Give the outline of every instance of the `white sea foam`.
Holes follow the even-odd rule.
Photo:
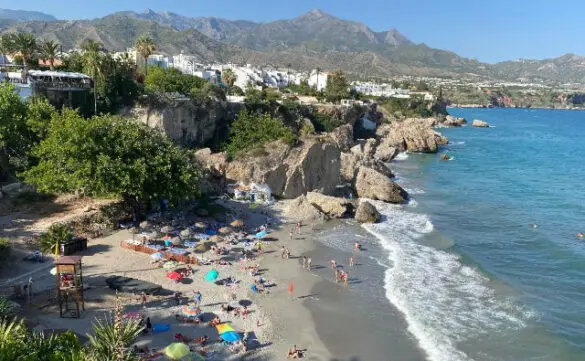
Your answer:
[[[408,159],[409,156],[408,153],[404,152],[397,154],[396,157],[393,159],[396,161],[403,161],[407,159]]]
[[[461,264],[457,255],[416,243],[418,238],[433,231],[434,227],[426,215],[411,213],[404,207],[375,202],[375,206],[386,218],[385,222],[363,226],[372,234],[376,236],[383,248],[388,251],[389,264],[393,265],[386,270],[385,277],[386,297],[404,314],[409,330],[416,338],[427,354],[430,361],[473,361],[472,357],[457,348],[457,343],[504,329],[519,329],[525,326],[525,315],[514,302],[496,297],[493,291],[488,285],[488,279],[472,267]]]
[[[426,192],[422,189],[417,187],[412,187],[408,185],[404,186],[403,185],[403,189],[407,191],[410,195],[419,194],[423,194]],[[398,182],[398,180],[395,181]],[[404,183],[407,184],[409,183]]]
[[[464,145],[466,144],[465,141],[457,141],[450,143],[450,145]]]

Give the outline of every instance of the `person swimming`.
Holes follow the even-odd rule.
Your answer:
[[[584,234],[582,232],[578,232],[580,233],[577,233],[577,237],[580,239],[584,238]]]
[[[537,224],[531,224],[531,227],[534,229],[538,227]]]

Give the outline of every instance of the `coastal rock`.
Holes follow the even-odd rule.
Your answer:
[[[362,162],[359,156],[352,152],[345,152],[340,154],[340,159],[341,163],[340,172],[341,181],[347,183],[353,183],[357,174],[357,171]]]
[[[353,208],[352,204],[349,200],[342,198],[338,198],[321,194],[314,192],[308,192],[306,196],[307,200],[320,211],[330,217],[335,218],[341,218],[348,214]]]
[[[391,146],[386,142],[380,142],[380,143],[377,147],[375,152],[374,157],[375,158],[383,162],[389,162],[396,157],[397,154],[399,153],[397,148]]]
[[[355,218],[357,222],[364,223],[375,223],[379,221],[381,217],[380,213],[377,210],[371,203],[366,201],[362,201],[359,205],[356,211]]]
[[[289,201],[284,210],[284,215],[288,218],[295,220],[313,220],[320,219],[324,216],[319,210],[308,201],[306,195],[302,195]]]
[[[467,123],[466,119],[464,118],[455,117],[451,115],[447,115],[444,120],[443,119],[442,125],[449,127],[459,127]]]
[[[240,158],[225,165],[226,171],[226,178],[230,181],[249,183],[253,182],[261,184],[267,184],[271,189],[273,196],[292,199],[311,191],[316,191],[326,194],[332,194],[340,179],[340,150],[334,143],[327,142],[322,139],[310,137],[303,140],[298,146],[292,147],[278,141],[267,144],[260,152],[244,155]]]
[[[351,124],[347,124],[337,128],[330,133],[330,135],[341,151],[345,152],[349,150],[350,148],[354,146],[353,130],[353,126]]]
[[[411,118],[400,122],[396,122],[389,125],[385,125],[379,128],[376,133],[381,143],[385,143],[385,146],[395,147],[399,152],[406,151],[412,152],[433,153],[437,153],[439,145],[445,142],[440,133],[434,131],[428,119]]]
[[[361,198],[368,198],[376,200],[380,200],[392,203],[403,203],[406,199],[408,195],[402,188],[385,175],[373,169],[363,166],[360,167],[356,178],[355,185],[357,195]]]
[[[143,292],[150,295],[159,293],[162,288],[162,286],[149,282],[127,277],[119,276],[109,276],[105,281],[109,288],[122,292],[130,293],[139,294]]]
[[[490,125],[486,122],[481,120],[475,119],[474,119],[472,123],[472,126],[475,127],[484,128],[488,128],[489,126]]]

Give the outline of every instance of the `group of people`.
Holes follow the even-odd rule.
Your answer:
[[[312,258],[310,257],[302,256],[302,265],[303,269],[305,269],[309,271],[312,269]]]

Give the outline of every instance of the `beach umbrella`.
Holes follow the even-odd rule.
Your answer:
[[[165,348],[165,355],[172,360],[179,360],[184,357],[188,355],[189,355],[190,351],[189,346],[183,343],[172,343]]]
[[[229,224],[233,227],[240,227],[244,225],[244,222],[240,220],[235,220]]]
[[[203,222],[197,222],[193,225],[196,227],[200,229],[204,229],[207,228],[207,224]]]
[[[175,237],[171,239],[172,244],[176,246],[178,246],[182,244],[182,240],[178,237]]]
[[[174,231],[174,228],[170,226],[165,226],[161,228],[161,232],[164,233],[170,233]]]
[[[228,227],[223,227],[219,229],[218,232],[222,234],[228,234],[232,232],[233,231],[232,228]]]
[[[219,272],[216,270],[215,269],[211,269],[205,276],[205,280],[209,282],[213,282],[216,281],[219,276]]]
[[[183,275],[181,273],[177,272],[169,272],[166,277],[174,281],[181,281],[183,279]]]
[[[179,263],[175,261],[168,261],[163,265],[163,269],[168,270],[174,269],[175,268],[179,266]]]
[[[231,325],[230,323],[224,323],[216,326],[216,328],[220,336],[224,341],[229,342],[236,342],[241,340],[240,336]]]
[[[183,316],[189,318],[194,318],[200,315],[201,312],[199,308],[194,304],[188,304],[190,305],[185,305],[181,308],[180,313]]]
[[[148,229],[152,227],[152,224],[148,221],[142,221],[139,225],[140,228],[143,229]]]
[[[184,238],[188,238],[189,237],[192,235],[192,231],[190,229],[186,228],[187,229],[183,229],[180,233],[180,236]]]
[[[221,237],[217,235],[216,235],[209,237],[209,241],[217,243],[220,243],[224,241],[225,240]]]
[[[165,258],[165,255],[164,254],[160,252],[156,252],[151,255],[151,258],[155,260],[161,260]]]

